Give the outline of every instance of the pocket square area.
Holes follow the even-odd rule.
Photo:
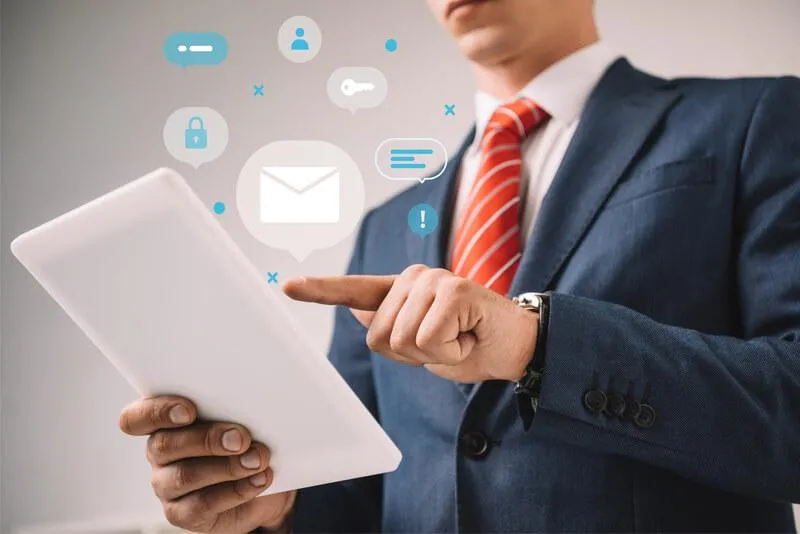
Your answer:
[[[329,166],[270,166],[261,168],[260,181],[260,218],[263,223],[337,223],[340,219],[341,187],[341,176],[338,168]]]

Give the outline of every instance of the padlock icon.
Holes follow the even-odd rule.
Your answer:
[[[185,147],[190,150],[199,149],[206,149],[208,145],[207,132],[205,128],[203,119],[199,116],[194,116],[189,119],[187,127],[185,131]]]

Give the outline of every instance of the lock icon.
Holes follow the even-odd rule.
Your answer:
[[[199,116],[194,116],[189,119],[187,127],[185,131],[185,145],[186,149],[206,149],[208,145],[207,132],[205,128],[203,119]]]

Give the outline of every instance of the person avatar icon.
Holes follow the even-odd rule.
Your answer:
[[[309,51],[309,44],[307,40],[303,38],[305,34],[305,30],[301,27],[296,29],[295,34],[297,38],[292,42],[291,49],[293,51]]]
[[[277,45],[282,55],[288,60],[295,63],[305,63],[314,59],[321,49],[322,45],[322,33],[320,28],[314,20],[305,16],[293,16],[284,21],[277,33]]]

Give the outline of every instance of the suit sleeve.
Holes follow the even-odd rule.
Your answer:
[[[381,512],[382,476],[369,477],[305,489],[299,492],[292,528],[293,532],[376,532],[381,530]],[[374,417],[379,418],[373,381],[371,355],[365,341],[365,331],[347,308],[338,307],[335,312],[335,322],[329,357],[336,368]],[[368,215],[364,220],[348,270],[348,274],[362,274],[362,259]]]
[[[715,487],[763,499],[800,502],[800,250],[800,79],[786,78],[769,81],[756,103],[742,151],[737,202],[738,247],[734,265],[741,316],[742,339],[709,335],[656,322],[628,308],[578,297],[556,294],[551,299],[545,368],[539,408],[532,430],[570,443],[632,458]],[[622,417],[597,412],[603,406],[609,411],[623,411]],[[642,404],[652,407],[652,412],[638,418]],[[618,388],[613,402],[610,384]]]

